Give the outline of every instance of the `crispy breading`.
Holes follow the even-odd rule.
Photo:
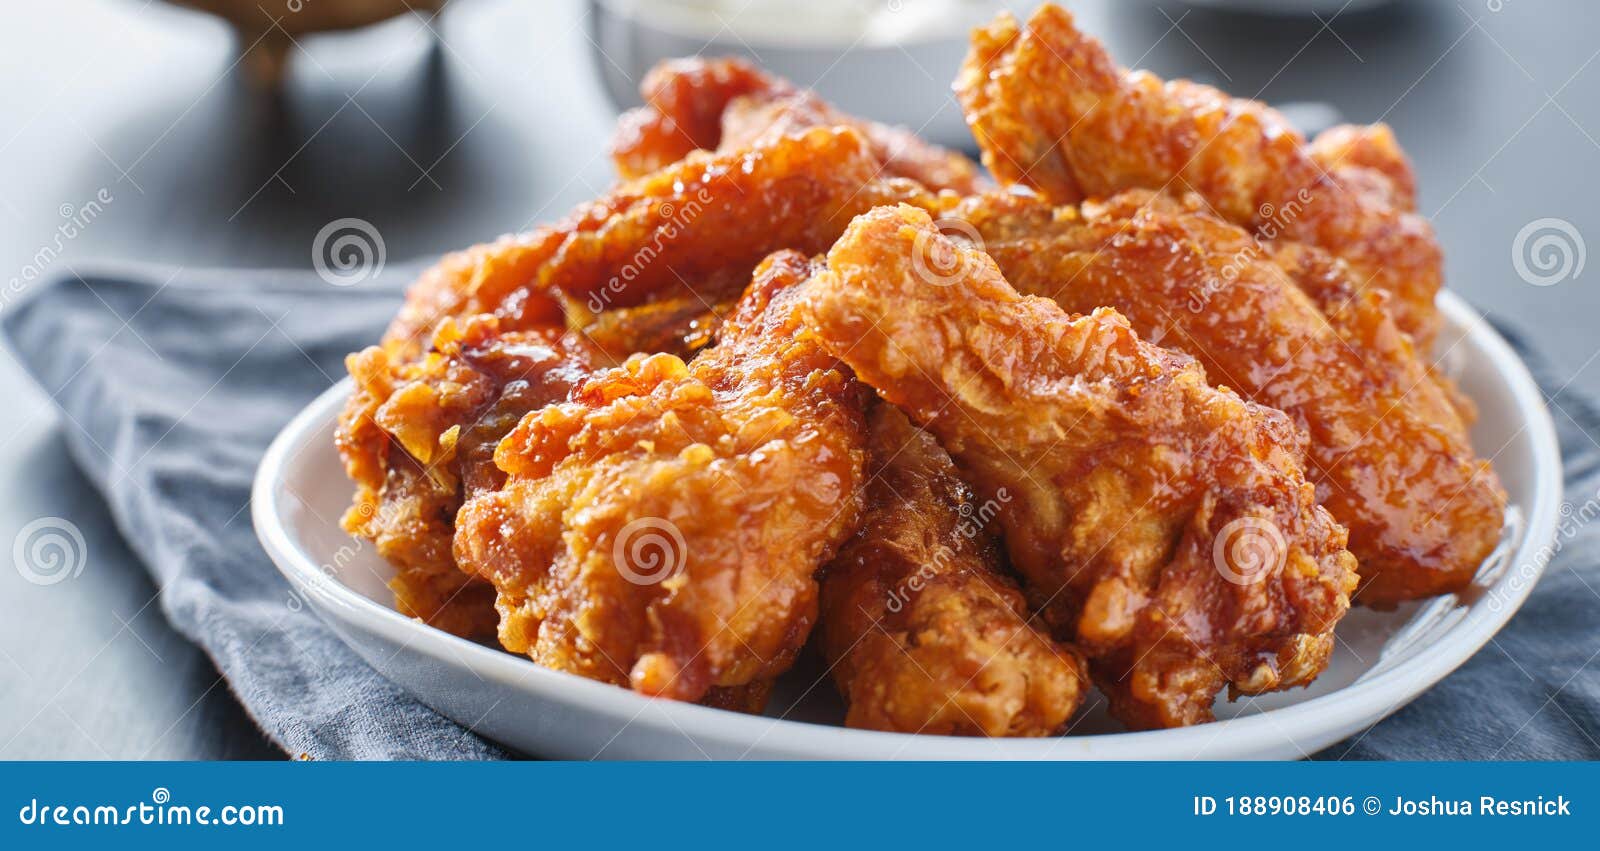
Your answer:
[[[855,220],[828,255],[828,269],[805,288],[809,320],[828,347],[865,382],[939,439],[983,498],[1011,494],[998,510],[1008,552],[1049,619],[1075,636],[1116,716],[1134,727],[1174,726],[1211,720],[1213,696],[1222,686],[1252,694],[1309,683],[1324,667],[1357,577],[1344,530],[1314,499],[1314,488],[1305,478],[1301,438],[1287,416],[1209,386],[1195,360],[1145,343],[1113,309],[1071,316],[1049,299],[1021,296],[1006,282],[991,259],[940,234],[925,212],[905,206],[875,210]]]
[[[1440,323],[1433,299],[1442,282],[1442,254],[1427,221],[1413,212],[1414,180],[1385,127],[1357,136],[1342,130],[1314,149],[1276,110],[1185,80],[1164,82],[1145,72],[1121,70],[1098,42],[1077,30],[1068,12],[1047,3],[1024,26],[1007,13],[976,32],[956,88],[987,165],[1000,180],[1031,186],[1054,201],[1069,203],[1135,188],[1197,192],[1221,218],[1267,235],[1315,245],[1348,262],[1360,286],[1391,293],[1397,324],[1429,352]],[[1356,157],[1348,169],[1335,159],[1342,150]],[[1390,189],[1374,192],[1379,174]]]
[[[1339,174],[1342,181],[1367,187],[1367,191],[1376,193],[1381,203],[1387,203],[1399,210],[1412,212],[1416,210],[1416,178],[1412,167],[1389,125],[1338,125],[1321,132],[1311,142],[1308,153],[1326,171]]]
[[[574,306],[568,313],[568,325],[601,353],[609,366],[619,365],[634,353],[665,353],[688,359],[712,342],[723,318],[733,310],[735,302],[731,300],[708,302],[696,291],[681,295],[669,295],[636,307],[607,310],[594,314]],[[708,292],[723,292],[719,287],[706,287]]]
[[[1196,356],[1213,382],[1237,388],[1246,398],[1286,411],[1308,434],[1309,473],[1318,487],[1318,500],[1350,531],[1349,548],[1360,563],[1362,601],[1382,605],[1464,589],[1499,540],[1506,497],[1488,463],[1477,458],[1446,390],[1438,385],[1384,310],[1379,293],[1356,294],[1346,267],[1314,248],[1301,247],[1294,270],[1296,276],[1321,275],[1313,289],[1329,301],[1327,317],[1278,263],[1273,247],[1208,214],[1198,198],[1176,199],[1137,189],[1096,203],[1056,208],[1039,198],[1015,194],[975,195],[951,214],[972,227],[1009,282],[1023,293],[1051,298],[1068,312],[1089,312],[1100,305],[1116,308],[1146,339]]]
[[[466,495],[501,485],[504,478],[492,461],[495,445],[526,413],[562,399],[589,373],[598,355],[582,340],[555,327],[501,334],[496,319],[484,315],[460,324],[447,320],[435,333],[430,352],[418,361],[399,363],[377,345],[347,358],[355,389],[341,416],[335,442],[358,491],[342,522],[347,531],[374,542],[378,553],[398,569],[391,583],[399,610],[449,632],[470,637],[494,634],[493,589],[458,569],[451,553],[455,515]]]
[[[709,58],[696,56],[661,61],[645,75],[639,89],[644,105],[622,114],[610,145],[614,166],[623,179],[632,179],[668,167],[697,150],[717,150],[723,136],[723,115],[732,99],[749,94],[772,95],[780,86],[791,92],[793,87],[748,62],[734,58]]]
[[[499,446],[494,457],[508,482],[469,500],[458,516],[455,551],[459,563],[495,584],[501,643],[543,665],[664,697],[699,701],[715,686],[735,688],[769,680],[789,667],[817,619],[817,571],[856,527],[862,503],[867,392],[798,325],[795,289],[813,271],[803,254],[782,251],[765,260],[716,344],[687,364],[672,355],[639,356],[589,379],[564,403],[549,406],[525,418]]]
[[[1088,685],[1083,658],[1031,623],[1022,593],[1001,571],[1001,546],[988,528],[998,504],[978,501],[958,475],[948,454],[893,406],[878,403],[869,413],[869,480],[866,513],[859,532],[824,570],[819,640],[847,706],[846,726],[892,731],[949,735],[1044,736],[1060,732],[1079,704]]]
[[[452,631],[476,634],[492,623],[482,595],[453,570],[448,544],[462,491],[449,472],[430,460],[432,444],[451,427],[470,425],[500,391],[500,382],[469,362],[475,345],[493,351],[501,334],[517,346],[527,341],[515,335],[534,335],[592,368],[618,363],[634,352],[689,354],[705,345],[717,322],[716,305],[729,302],[767,251],[792,246],[815,252],[829,245],[853,214],[884,200],[927,197],[925,191],[907,181],[873,179],[877,167],[864,139],[852,130],[818,129],[735,156],[699,155],[579,208],[560,224],[449,255],[420,277],[382,343],[348,361],[358,388],[341,421],[339,447],[359,492],[347,528],[378,543],[379,551],[400,569],[396,584],[401,609]],[[484,437],[492,446],[518,418],[509,414],[495,420],[497,431]],[[564,398],[569,386],[561,386],[515,414]],[[551,377],[571,380],[571,371],[557,370]],[[571,326],[575,334],[562,338],[562,325]]]
[[[693,57],[663,61],[650,71],[640,89],[646,104],[622,117],[612,144],[613,160],[623,178],[634,178],[668,166],[698,149],[732,152],[764,144],[817,127],[849,126],[864,134],[885,175],[912,179],[934,191],[949,189],[964,194],[986,189],[990,184],[973,162],[962,154],[926,142],[908,129],[868,121],[841,112],[810,91],[762,70],[741,59]]]
[[[853,216],[879,204],[929,198],[923,187],[904,179],[880,179],[878,164],[865,138],[850,128],[815,128],[797,135],[776,138],[757,148],[722,154],[697,153],[664,169],[621,185],[600,199],[581,205],[559,223],[452,254],[423,274],[408,293],[406,304],[385,336],[384,345],[399,361],[419,358],[434,326],[443,318],[489,313],[499,317],[507,331],[563,321],[562,294],[592,314],[682,294],[691,281],[696,295],[712,304],[737,294],[758,262],[772,251],[790,248],[807,252],[824,251]]]
[[[381,346],[397,365],[417,360],[427,352],[437,326],[444,320],[462,320],[475,315],[493,314],[500,328],[509,331],[559,327],[566,320],[562,302],[550,289],[539,284],[541,270],[554,254],[568,231],[597,226],[594,218],[584,218],[582,209],[560,225],[523,234],[503,235],[494,241],[449,253],[423,272],[408,289],[403,304],[381,340]]]

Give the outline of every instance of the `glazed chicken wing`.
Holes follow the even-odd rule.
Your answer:
[[[358,387],[341,420],[338,445],[358,492],[346,528],[373,541],[400,572],[396,587],[401,609],[451,631],[474,635],[493,625],[485,588],[467,581],[449,558],[454,519],[464,493],[450,453],[434,444],[458,426],[462,434],[492,447],[529,410],[563,399],[585,369],[616,364],[635,352],[689,355],[706,344],[721,312],[765,253],[792,245],[812,252],[827,247],[853,215],[887,199],[924,198],[925,191],[908,181],[874,179],[878,166],[863,138],[851,129],[816,129],[794,137],[774,138],[758,150],[723,156],[697,155],[580,208],[560,224],[452,254],[420,277],[381,345],[353,357],[349,365]],[[529,362],[515,360],[534,339],[553,348]],[[512,395],[503,411],[494,407],[507,387]],[[509,349],[510,365],[494,366]]]
[[[1087,678],[1082,658],[1031,624],[1022,593],[1000,573],[1000,546],[988,528],[999,503],[980,503],[958,475],[948,454],[893,406],[878,403],[870,412],[868,508],[861,529],[826,569],[822,589],[820,643],[848,705],[847,726],[890,731],[952,735],[1041,736],[1059,733],[1083,698]]]
[[[1396,322],[1427,353],[1440,325],[1433,299],[1442,282],[1442,255],[1427,221],[1414,213],[1414,180],[1386,127],[1357,132],[1340,128],[1321,145],[1311,146],[1278,113],[1254,101],[1233,98],[1215,89],[1181,80],[1163,82],[1148,73],[1120,70],[1099,43],[1078,31],[1067,11],[1046,4],[1023,26],[1008,14],[978,31],[956,87],[988,168],[1004,181],[1033,187],[1052,200],[1069,203],[1135,188],[1196,192],[1221,217],[1268,237],[1293,240],[1319,247],[1346,261],[1360,285],[1392,294]]]
[[[569,326],[606,358],[608,367],[619,365],[635,353],[665,353],[688,359],[712,342],[723,318],[734,310],[733,300],[707,301],[695,291],[682,295],[669,295],[635,307],[614,309],[592,314],[585,310],[574,309],[569,312]],[[723,291],[718,287],[711,286],[709,292]]]
[[[816,621],[818,586],[814,575],[856,527],[861,507],[865,457],[864,389],[797,323],[796,286],[813,272],[804,255],[786,251],[767,258],[715,345],[687,364],[672,355],[639,356],[589,379],[566,401],[528,415],[494,452],[497,466],[508,476],[505,486],[470,499],[457,517],[456,559],[497,588],[501,644],[546,666],[663,697],[700,701],[715,687],[758,689],[789,666]]]
[[[1116,308],[1146,339],[1196,356],[1212,380],[1236,388],[1249,399],[1286,411],[1309,435],[1308,454],[1319,500],[1349,531],[1349,547],[1360,563],[1360,600],[1381,605],[1463,589],[1499,540],[1506,497],[1488,463],[1476,458],[1448,393],[1436,383],[1374,294],[1355,295],[1343,265],[1308,247],[1294,271],[1306,276],[1317,263],[1330,278],[1314,287],[1325,296],[1340,290],[1325,314],[1249,233],[1206,215],[1198,199],[1175,200],[1147,191],[1130,191],[1099,203],[1057,208],[1036,197],[1013,194],[974,196],[953,214],[972,227],[1007,279],[1021,292],[1051,298],[1069,312],[1089,312],[1102,305]]]
[[[734,58],[708,58],[696,56],[662,61],[647,73],[638,89],[644,104],[621,115],[611,143],[612,162],[623,179],[635,178],[667,167],[685,158],[695,150],[718,150],[723,136],[723,114],[734,99],[751,94],[768,99],[793,93],[795,87],[745,61]]]
[[[853,216],[878,204],[923,199],[927,191],[910,181],[878,178],[879,166],[865,138],[850,128],[815,128],[794,136],[776,137],[756,148],[717,154],[701,153],[616,188],[607,196],[580,206],[559,223],[452,254],[420,278],[386,336],[384,346],[401,361],[419,357],[432,329],[443,317],[492,313],[510,330],[563,321],[563,294],[569,308],[596,314],[615,308],[693,294],[709,305],[736,295],[757,263],[771,251],[789,248],[813,253],[827,248]]]
[[[493,588],[458,569],[451,553],[455,515],[465,497],[481,490],[497,488],[505,478],[492,462],[495,445],[528,412],[563,399],[593,368],[597,353],[581,339],[552,326],[502,334],[494,317],[442,322],[425,357],[415,362],[398,362],[377,345],[350,356],[347,363],[356,388],[340,419],[335,442],[358,491],[342,522],[347,531],[374,542],[378,553],[398,569],[391,583],[399,610],[449,632],[474,638],[494,634]]]
[[[623,115],[612,145],[614,164],[625,179],[637,177],[666,167],[697,150],[737,151],[817,127],[848,126],[862,133],[885,175],[912,179],[934,191],[949,189],[965,195],[988,187],[976,164],[963,155],[925,142],[909,130],[860,119],[838,111],[814,93],[765,72],[740,59],[692,57],[661,62],[646,77],[640,89],[646,105]]]
[[[1071,316],[1049,299],[1019,296],[985,254],[956,244],[938,232],[925,212],[904,206],[877,209],[855,220],[828,255],[828,269],[805,288],[809,320],[827,345],[864,382],[940,439],[983,498],[1011,495],[999,508],[1007,549],[1048,618],[1077,637],[1116,716],[1134,727],[1176,726],[1210,720],[1214,694],[1226,684],[1236,693],[1254,694],[1309,683],[1324,667],[1357,578],[1344,531],[1314,500],[1314,488],[1305,478],[1300,436],[1286,416],[1207,385],[1202,368],[1189,357],[1145,344],[1112,309]]]

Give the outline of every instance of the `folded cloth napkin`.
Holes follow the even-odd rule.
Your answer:
[[[178,272],[146,269],[60,278],[3,317],[3,330],[13,351],[58,404],[73,456],[105,498],[115,521],[161,586],[161,607],[176,629],[206,649],[254,719],[288,753],[322,759],[448,759],[505,757],[505,751],[431,711],[372,671],[305,607],[288,607],[289,589],[254,538],[247,511],[251,479],[265,446],[294,413],[343,374],[343,355],[375,340],[398,304],[400,287],[415,270],[395,267],[377,281],[340,289],[308,273]],[[1592,730],[1600,729],[1600,666],[1593,667],[1600,608],[1600,524],[1563,526],[1561,550],[1523,610],[1493,642],[1453,675],[1387,720],[1319,754],[1320,758],[1399,759],[1600,758]],[[1539,378],[1557,404],[1570,498],[1575,506],[1595,499],[1600,482],[1600,412],[1550,375]]]
[[[63,277],[2,318],[8,344],[43,389],[55,398],[73,458],[104,496],[118,527],[155,578],[164,614],[177,630],[206,650],[254,719],[288,754],[319,759],[432,759],[504,757],[505,752],[427,708],[369,668],[305,606],[289,606],[290,590],[256,540],[250,520],[249,489],[259,460],[276,432],[313,397],[344,374],[343,356],[375,340],[399,304],[400,268],[392,286],[333,287],[311,274],[140,271]]]

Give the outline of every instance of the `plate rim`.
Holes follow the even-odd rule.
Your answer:
[[[1564,482],[1553,419],[1527,366],[1498,332],[1458,295],[1440,292],[1439,309],[1493,365],[1513,397],[1532,450],[1534,492],[1521,536],[1508,555],[1508,577],[1523,563],[1534,568],[1521,585],[1505,592],[1502,606],[1475,605],[1443,634],[1453,638],[1434,653],[1426,650],[1368,678],[1293,705],[1183,728],[1027,739],[988,739],[874,731],[751,715],[647,696],[538,665],[528,658],[472,642],[431,627],[372,600],[321,571],[310,555],[297,545],[277,507],[277,488],[292,452],[323,427],[348,395],[353,382],[347,376],[320,394],[283,427],[263,455],[250,490],[252,522],[258,539],[281,575],[316,604],[314,610],[340,609],[386,640],[413,645],[422,637],[442,644],[456,663],[469,667],[500,687],[532,687],[541,698],[562,701],[577,710],[637,721],[668,725],[689,738],[747,742],[751,752],[770,736],[781,734],[785,752],[825,754],[841,752],[856,744],[863,754],[885,753],[898,744],[901,757],[916,758],[924,750],[939,758],[971,759],[1071,758],[1057,749],[1077,749],[1079,757],[1145,759],[1200,752],[1226,734],[1267,744],[1315,737],[1316,733],[1359,718],[1357,725],[1374,724],[1422,694],[1476,654],[1517,613],[1547,568],[1546,560],[1523,558],[1554,540]]]

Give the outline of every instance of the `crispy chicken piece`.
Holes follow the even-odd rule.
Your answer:
[[[632,308],[620,308],[592,315],[578,308],[568,313],[569,334],[550,324],[502,334],[501,326],[515,322],[490,315],[471,316],[463,324],[448,316],[441,322],[427,353],[415,361],[378,345],[351,356],[346,362],[357,386],[341,417],[336,442],[358,491],[344,522],[347,531],[377,543],[379,552],[400,571],[393,583],[399,609],[444,630],[469,637],[494,634],[493,587],[459,571],[451,554],[454,519],[466,492],[499,485],[503,480],[492,460],[493,448],[527,412],[561,399],[593,370],[618,364],[634,353],[666,352],[686,357],[708,344],[729,304],[708,308],[691,293]],[[462,454],[439,449],[445,439],[462,441]]]
[[[1394,320],[1393,302],[1383,292],[1359,287],[1348,264],[1313,246],[1288,240],[1258,243],[1272,259],[1317,306],[1329,320],[1339,324],[1339,314],[1356,309],[1363,314],[1379,312]],[[1478,413],[1474,401],[1461,391],[1455,382],[1426,358],[1427,353],[1417,348],[1414,338],[1412,348],[1429,375],[1429,383],[1440,392],[1454,410],[1455,417],[1467,428],[1476,422]],[[1186,195],[1185,205],[1193,208],[1196,198]],[[1430,392],[1426,399],[1430,404],[1441,397]],[[1389,192],[1386,184],[1374,191]]]
[[[1341,179],[1350,183],[1362,183],[1376,195],[1377,203],[1386,203],[1401,211],[1416,212],[1416,181],[1413,169],[1390,128],[1384,124],[1372,125],[1340,125],[1328,128],[1313,139],[1309,151],[1312,158],[1327,172],[1339,174]]]
[[[566,311],[558,294],[539,283],[540,271],[557,251],[564,233],[582,227],[593,230],[597,223],[585,217],[582,208],[561,225],[524,234],[504,235],[493,241],[446,254],[439,262],[424,271],[408,289],[403,303],[380,343],[396,366],[420,359],[427,352],[435,328],[445,319],[461,320],[479,314],[494,314],[499,327],[507,331],[559,327],[565,322]]]
[[[593,315],[577,307],[568,312],[568,326],[583,337],[603,355],[609,366],[618,366],[634,353],[665,353],[688,359],[712,342],[723,318],[733,310],[736,303],[730,300],[708,303],[695,291],[684,295],[664,297],[637,307],[608,310]],[[720,288],[710,287],[707,292],[722,292]]]
[[[357,389],[341,420],[337,441],[359,492],[344,520],[346,530],[375,542],[380,553],[398,568],[391,585],[399,610],[446,631],[478,640],[494,637],[499,618],[492,584],[459,568],[451,550],[457,513],[465,497],[503,486],[505,477],[492,460],[496,446],[528,412],[561,400],[611,358],[634,352],[670,351],[703,345],[705,317],[690,318],[684,309],[673,323],[658,304],[608,311],[583,330],[565,333],[553,326],[500,334],[495,316],[474,316],[463,326],[448,318],[441,324],[429,354],[420,363],[394,364],[382,347],[373,347],[349,358]],[[711,688],[702,703],[749,714],[761,712],[773,684],[762,680],[732,689]]]
[[[809,634],[817,614],[817,571],[856,527],[861,508],[865,458],[864,404],[869,394],[801,328],[796,317],[796,287],[813,272],[803,254],[783,251],[766,259],[716,345],[687,364],[672,355],[639,356],[589,379],[570,399],[527,416],[495,451],[496,465],[509,476],[505,486],[471,498],[458,515],[455,551],[459,563],[495,584],[502,645],[549,667],[663,697],[699,701],[715,686],[738,688],[766,682],[788,668]]]
[[[1360,601],[1383,605],[1464,589],[1500,537],[1506,497],[1488,463],[1474,457],[1465,423],[1383,308],[1381,293],[1354,294],[1345,265],[1308,246],[1297,257],[1296,275],[1324,277],[1313,289],[1332,301],[1325,314],[1275,261],[1272,246],[1206,214],[1202,202],[1135,190],[1077,208],[1056,208],[1039,198],[1015,194],[974,196],[952,214],[972,227],[1007,279],[1022,293],[1051,298],[1069,312],[1089,312],[1102,305],[1116,308],[1146,339],[1196,356],[1212,380],[1234,387],[1251,400],[1286,411],[1309,435],[1308,454],[1319,500],[1349,531],[1349,548],[1361,565]]]
[[[869,414],[870,479],[863,527],[826,569],[822,589],[820,643],[848,705],[847,726],[890,731],[951,735],[1042,736],[1059,733],[1082,700],[1088,677],[1081,656],[1032,626],[1022,593],[1001,572],[1000,544],[987,528],[999,503],[980,503],[958,475],[948,454],[893,406],[878,403]]]
[[[1011,494],[998,511],[1011,557],[1050,622],[1074,633],[1117,717],[1133,727],[1177,726],[1211,720],[1213,695],[1225,684],[1235,693],[1255,694],[1308,683],[1324,668],[1357,578],[1343,528],[1314,501],[1314,487],[1305,479],[1300,436],[1287,416],[1207,385],[1202,368],[1189,357],[1144,343],[1115,311],[1103,307],[1086,316],[1069,315],[1049,299],[1019,296],[987,256],[940,235],[925,212],[905,206],[877,209],[855,220],[828,255],[828,269],[805,288],[810,325],[859,378],[939,439],[983,498]]]
[[[734,157],[699,155],[578,209],[561,224],[450,255],[420,277],[381,345],[355,356],[349,365],[359,387],[342,420],[338,444],[359,490],[346,527],[378,543],[379,551],[401,570],[397,585],[401,608],[449,631],[475,635],[494,622],[484,606],[486,594],[460,578],[449,557],[453,518],[463,496],[451,472],[426,459],[440,452],[432,444],[454,426],[474,423],[504,380],[468,361],[475,348],[495,349],[498,334],[559,338],[560,354],[589,369],[617,362],[635,352],[689,354],[703,346],[716,325],[715,305],[723,303],[767,251],[793,245],[811,252],[826,247],[855,213],[887,199],[927,197],[925,191],[907,181],[872,179],[877,167],[863,139],[855,131],[817,129]],[[481,436],[491,447],[528,410],[565,398],[570,370],[551,375],[561,386],[494,421],[498,430]],[[443,351],[465,327],[476,326],[461,350]],[[709,302],[713,309],[696,312],[692,306]],[[564,323],[577,332],[563,339]],[[408,445],[394,435],[407,432]]]
[[[720,154],[698,153],[667,168],[622,185],[603,198],[582,205],[557,224],[452,254],[418,280],[383,342],[397,360],[420,358],[432,328],[444,317],[493,313],[508,331],[563,321],[563,306],[556,290],[592,313],[683,295],[684,281],[718,285],[736,281],[726,293],[717,287],[697,294],[711,304],[737,294],[758,262],[772,251],[788,248],[809,252],[825,250],[853,216],[876,205],[901,201],[932,203],[923,187],[902,179],[877,179],[879,166],[864,136],[849,128],[814,128],[796,136],[779,137],[756,149]]]
[[[631,179],[671,166],[696,150],[717,150],[723,135],[723,115],[731,101],[745,95],[772,97],[794,92],[794,87],[745,61],[734,58],[694,57],[664,60],[647,73],[638,89],[645,105],[625,112],[620,119],[611,143],[612,160],[622,178]]]
[[[428,355],[415,362],[397,363],[385,349],[375,346],[347,358],[356,388],[341,417],[335,441],[358,491],[342,522],[346,531],[375,542],[378,553],[398,568],[391,585],[400,611],[449,632],[471,638],[494,634],[493,588],[458,569],[451,553],[455,515],[467,495],[499,487],[505,478],[492,462],[495,445],[528,412],[563,399],[590,371],[598,355],[580,338],[549,327],[501,334],[496,318],[482,315],[460,324],[450,319],[439,326]]]
[[[1442,282],[1442,255],[1426,220],[1412,212],[1414,180],[1385,127],[1362,134],[1341,131],[1314,148],[1276,112],[1257,102],[1233,98],[1213,88],[1179,80],[1164,83],[1148,73],[1120,70],[1099,43],[1078,31],[1067,11],[1045,4],[1024,27],[1008,14],[973,33],[973,46],[955,86],[988,167],[1003,181],[1031,186],[1054,201],[1069,203],[1135,188],[1197,192],[1223,218],[1268,237],[1295,240],[1324,249],[1349,263],[1359,284],[1392,294],[1397,325],[1415,338],[1420,351],[1430,351],[1440,322],[1433,300]],[[1354,159],[1347,170],[1337,159],[1343,153]]]
[[[650,71],[640,89],[646,105],[624,114],[612,143],[613,159],[623,178],[633,178],[666,167],[698,149],[732,152],[764,144],[774,139],[818,127],[847,126],[864,134],[885,175],[912,179],[935,191],[947,189],[966,195],[990,186],[974,163],[962,154],[925,142],[910,130],[861,119],[838,111],[814,93],[738,59],[693,57],[664,61]]]

